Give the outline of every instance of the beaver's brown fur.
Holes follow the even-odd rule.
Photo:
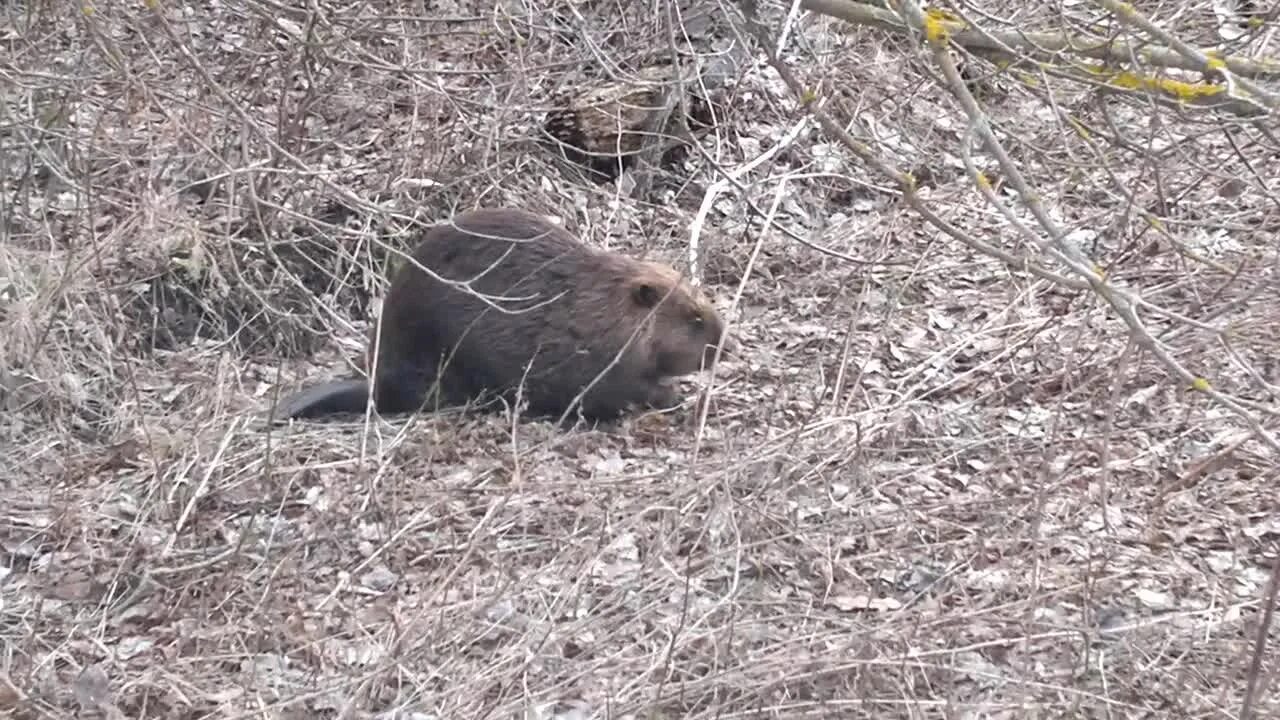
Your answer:
[[[669,95],[677,90],[672,81],[679,72],[670,65],[664,63],[645,67],[618,80],[600,83],[565,99],[560,106],[548,112],[543,127],[555,151],[571,163],[584,169],[589,177],[600,182],[608,182],[633,165],[638,155],[656,142],[670,143],[672,138],[664,138],[669,132],[682,139],[661,153],[661,164],[670,166],[681,162],[687,154],[686,142],[711,129],[713,118],[711,100],[692,90],[695,82],[685,84],[688,116],[679,116],[667,105],[674,100]]]
[[[723,320],[709,300],[668,266],[591,248],[548,219],[520,209],[471,210],[428,230],[411,258],[446,280],[466,283],[483,298],[433,277],[406,260],[394,278],[383,304],[380,339],[369,344],[368,367],[374,370],[374,405],[381,414],[408,412],[427,406],[450,406],[495,397],[527,403],[528,414],[570,416],[578,410],[590,421],[616,417],[633,404],[667,408],[678,400],[663,379],[695,372],[711,365],[724,332]],[[276,417],[309,417],[338,412],[363,412],[369,396],[367,380],[349,378],[306,389],[282,402]]]

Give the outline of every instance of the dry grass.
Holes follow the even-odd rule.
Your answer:
[[[78,5],[34,0],[2,9],[0,336],[3,508],[0,512],[0,710],[17,718],[64,717],[79,711],[134,718],[930,718],[1231,718],[1239,715],[1280,533],[1275,455],[1209,400],[1175,384],[1097,299],[1011,270],[938,234],[830,138],[811,128],[716,201],[704,229],[707,285],[729,304],[754,259],[731,318],[746,356],[717,372],[705,429],[688,409],[675,417],[636,416],[615,428],[566,432],[497,415],[446,415],[270,428],[261,421],[277,389],[345,370],[385,286],[386,246],[407,247],[413,222],[443,219],[460,206],[513,204],[559,214],[591,242],[681,262],[703,193],[719,174],[767,152],[799,119],[792,96],[762,60],[746,66],[705,149],[640,198],[569,176],[536,141],[541,114],[605,58],[629,59],[669,41],[661,12],[554,0],[527,12],[520,4],[418,3],[219,3]],[[1274,433],[1280,310],[1275,133],[1053,85],[1054,100],[1096,128],[1106,156],[1094,158],[1025,87],[995,82],[987,110],[1026,173],[1110,276],[1174,313],[1232,328],[1231,340],[1157,315],[1146,318],[1177,359],[1254,406]],[[790,59],[838,118],[874,135],[894,163],[928,170],[927,202],[969,234],[1013,245],[1002,219],[971,190],[955,148],[964,120],[905,41],[811,17],[798,24]],[[1278,716],[1274,627],[1258,671],[1257,718]],[[1132,212],[1135,205],[1159,214],[1172,237],[1213,263],[1191,259]],[[1196,43],[1209,15],[1195,9],[1169,28]],[[731,39],[734,9],[714,7],[708,38]],[[761,224],[785,177],[776,222],[834,257]]]

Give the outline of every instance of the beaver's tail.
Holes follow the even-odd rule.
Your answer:
[[[363,378],[347,378],[310,386],[282,400],[277,407],[273,417],[277,420],[301,418],[313,418],[325,415],[344,413],[364,413],[368,401],[369,391],[368,379]]]

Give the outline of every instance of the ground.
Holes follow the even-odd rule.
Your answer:
[[[1169,109],[1046,73],[1035,87],[998,74],[973,85],[998,135],[1055,217],[1115,284],[1145,297],[1144,326],[1170,357],[1236,400],[1240,414],[1176,377],[1094,292],[1061,286],[972,249],[910,209],[893,183],[816,125],[760,51],[741,58],[712,133],[648,184],[577,176],[539,140],[540,118],[566,94],[602,81],[604,61],[640,64],[668,53],[673,3],[627,9],[589,2],[267,6],[263,3],[21,3],[4,8],[0,313],[0,489],[0,710],[17,718],[96,716],[140,718],[1239,718],[1250,682],[1256,718],[1280,716],[1275,681],[1277,630],[1264,622],[1280,537],[1275,452],[1245,418],[1276,435],[1278,227],[1275,130],[1204,111]],[[638,413],[611,427],[566,429],[500,414],[461,413],[272,425],[264,420],[277,393],[345,372],[358,360],[397,248],[409,247],[415,226],[476,205],[517,205],[558,216],[590,243],[687,267],[695,235],[698,276],[723,308],[741,352],[711,374],[685,379],[690,402],[674,414]],[[925,53],[900,36],[802,13],[782,55],[828,112],[887,161],[920,177],[920,199],[955,229],[1063,272],[975,191],[962,159],[968,122]],[[704,55],[746,40],[736,6],[710,5],[710,18],[682,9],[689,44]],[[1213,42],[1211,10],[1138,3],[1194,45]],[[1049,7],[989,5],[985,22],[1057,29]],[[973,151],[1004,201],[1019,206],[990,154]],[[729,183],[718,180],[769,152],[769,159]],[[775,37],[786,12],[760,4]]]

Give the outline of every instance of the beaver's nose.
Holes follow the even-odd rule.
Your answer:
[[[738,348],[738,344],[729,336],[725,336],[721,345],[720,354],[720,359],[732,359]],[[715,344],[708,344],[705,348],[704,361],[704,365],[709,366],[715,361],[716,357],[717,348]]]

